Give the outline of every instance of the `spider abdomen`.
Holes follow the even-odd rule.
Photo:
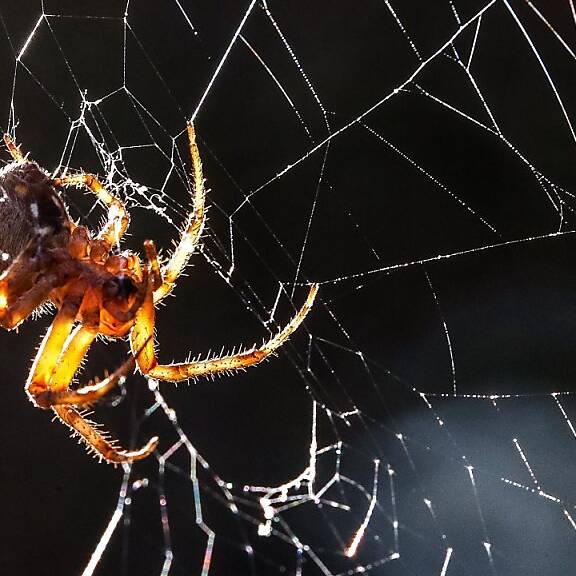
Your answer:
[[[33,161],[11,162],[0,171],[0,251],[9,256],[0,258],[0,272],[24,249],[35,235],[50,236],[52,246],[66,246],[70,230],[70,220],[63,203],[56,191],[49,176]]]

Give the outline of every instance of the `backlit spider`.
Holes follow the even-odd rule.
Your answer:
[[[0,205],[0,248],[3,252],[2,260],[8,260],[8,254],[16,256],[0,276],[0,325],[10,330],[14,328],[45,303],[52,302],[58,311],[39,348],[26,383],[26,392],[37,407],[53,410],[60,420],[70,427],[100,459],[113,463],[129,462],[147,457],[155,448],[159,438],[151,438],[144,447],[134,451],[123,450],[103,432],[83,416],[82,410],[104,396],[137,365],[143,374],[163,381],[176,381],[238,370],[259,363],[281,346],[302,322],[311,308],[317,291],[317,285],[312,285],[305,303],[289,323],[264,345],[235,354],[198,361],[166,365],[158,364],[154,348],[155,305],[170,293],[198,243],[205,223],[205,193],[201,162],[192,124],[188,124],[187,130],[193,173],[193,211],[188,216],[178,244],[169,260],[160,268],[154,243],[150,239],[144,243],[146,258],[143,267],[137,255],[128,251],[117,254],[111,252],[128,228],[129,216],[122,202],[105,189],[95,176],[83,173],[53,178],[35,163],[26,159],[8,135],[3,137],[13,160],[0,171],[0,192],[4,197]],[[101,381],[72,390],[70,385],[84,357],[98,334],[111,339],[130,336],[132,356],[121,367]],[[108,209],[107,222],[94,238],[86,227],[74,224],[57,190],[67,186],[83,186],[92,192]]]

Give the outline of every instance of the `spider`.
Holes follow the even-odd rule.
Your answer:
[[[101,460],[111,463],[127,463],[147,457],[156,448],[159,438],[153,437],[140,449],[129,451],[122,448],[94,423],[87,419],[83,411],[103,397],[116,386],[137,366],[142,374],[164,381],[176,381],[236,371],[257,364],[276,351],[301,324],[312,307],[319,286],[312,284],[305,302],[297,313],[283,329],[260,347],[254,347],[238,353],[196,361],[163,365],[158,363],[154,346],[155,306],[172,292],[178,277],[186,266],[201,237],[205,222],[205,192],[202,167],[193,125],[189,122],[187,130],[192,166],[193,209],[188,216],[176,248],[166,263],[160,267],[154,241],[144,241],[145,259],[143,266],[137,254],[129,251],[118,253],[116,247],[128,227],[129,215],[123,203],[106,189],[94,175],[82,173],[53,178],[36,163],[25,158],[10,136],[5,134],[4,140],[13,160],[0,171],[0,190],[5,198],[0,204],[0,235],[3,261],[9,260],[8,253],[17,254],[0,275],[0,325],[10,331],[49,301],[56,306],[57,312],[38,350],[26,383],[26,391],[34,406],[53,410],[57,417],[85,442],[86,446]],[[70,385],[91,345],[99,335],[109,339],[130,337],[131,354],[128,360],[104,379],[72,390]],[[92,192],[107,208],[107,221],[96,235],[72,220],[58,190],[69,186],[81,186]]]

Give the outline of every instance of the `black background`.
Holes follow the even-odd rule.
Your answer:
[[[550,393],[559,391],[569,417],[576,409],[572,394],[576,365],[574,238],[569,232],[574,229],[574,139],[547,78],[504,2],[491,6],[483,17],[471,71],[507,142],[425,95],[425,91],[488,126],[490,118],[450,48],[445,50],[399,93],[357,122],[351,123],[409,78],[420,62],[383,2],[269,3],[269,7],[311,85],[313,93],[260,5],[255,7],[241,33],[287,91],[308,133],[274,81],[242,39],[238,39],[196,118],[211,207],[204,251],[158,316],[158,343],[163,362],[261,340],[281,280],[290,292],[306,237],[293,305],[305,299],[305,282],[321,281],[320,301],[304,327],[273,362],[234,377],[161,389],[187,437],[211,467],[199,474],[206,520],[217,533],[211,575],[296,573],[296,549],[278,538],[257,538],[253,523],[235,518],[225,506],[213,476],[232,482],[237,497],[243,485],[275,485],[295,476],[307,466],[313,398],[335,413],[359,410],[348,425],[320,410],[319,445],[345,441],[341,472],[371,491],[374,458],[396,470],[397,517],[400,523],[400,559],[371,569],[376,574],[440,574],[447,545],[455,548],[447,574],[565,574],[574,564],[574,531],[563,511],[574,515],[574,437]],[[86,111],[86,124],[110,151],[124,146],[124,172],[150,190],[131,201],[132,223],[126,245],[136,251],[149,236],[167,251],[178,231],[150,209],[146,198],[161,188],[170,168],[171,137],[178,135],[177,173],[168,180],[166,215],[178,226],[187,207],[184,124],[195,110],[249,3],[181,3],[198,32],[194,34],[176,3],[130,3],[123,27],[124,2],[2,2],[0,44],[0,124],[13,131],[15,110],[18,142],[46,169],[58,167],[72,123],[80,114],[82,94],[99,103]],[[0,483],[0,573],[80,575],[116,505],[123,470],[95,463],[68,436],[68,431],[28,403],[23,387],[36,347],[52,316],[46,315],[0,337],[2,376]],[[162,485],[156,457],[135,467],[130,482],[147,477],[107,550],[97,574],[160,574],[166,548],[160,517],[159,490],[167,496],[174,560],[170,574],[200,574],[205,537],[196,524],[188,453],[182,449],[171,459]],[[285,520],[335,574],[368,565],[396,550],[389,521],[393,514],[387,474],[382,474],[377,512],[356,560],[343,559],[341,551],[362,519],[367,503],[344,482],[339,484],[354,511],[349,516],[308,506],[286,514]],[[96,418],[128,444],[158,433],[163,451],[178,439],[174,427],[160,411],[142,420],[153,399],[142,376],[134,376],[119,407],[98,406]],[[510,3],[536,46],[572,120],[575,100],[574,60],[524,2]],[[424,60],[429,57],[459,28],[448,3],[412,2],[393,5]],[[93,346],[82,380],[119,365],[127,351],[124,342]],[[103,175],[105,169],[83,128],[66,164]],[[569,46],[575,47],[574,25],[567,0],[544,13]],[[68,192],[66,200],[74,216],[95,227],[102,215],[85,194]],[[474,39],[474,23],[453,44],[465,63]],[[235,268],[228,285],[217,271],[230,267],[229,219],[233,212]],[[456,370],[458,397],[438,398],[454,389],[443,319],[448,327]],[[455,2],[462,23],[470,19],[485,3]],[[15,71],[15,59],[42,13],[46,14]],[[284,295],[274,317],[280,325],[293,309]],[[307,554],[303,554],[304,574],[322,573]],[[475,466],[480,514],[466,465]],[[334,471],[334,462],[326,457],[318,474],[325,479]],[[514,439],[523,447],[537,484],[521,460]],[[378,134],[416,162],[418,168],[378,139]],[[494,563],[492,569],[482,542],[491,541]],[[436,525],[421,500],[433,500]],[[238,502],[242,510],[259,519],[258,509]],[[540,173],[568,192],[541,184]],[[429,394],[434,411],[427,407],[418,391]],[[496,403],[471,395],[500,395]],[[510,487],[502,478],[514,480],[528,489]],[[396,435],[406,437],[409,459]],[[436,255],[465,253],[435,262]],[[330,131],[337,136],[317,149]],[[540,488],[559,502],[536,495]],[[308,356],[308,334],[315,336]]]

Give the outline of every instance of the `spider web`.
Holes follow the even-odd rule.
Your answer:
[[[143,240],[152,237],[166,256],[190,207],[185,122],[195,119],[209,192],[209,221],[203,242],[169,302],[158,311],[157,335],[161,362],[258,343],[283,325],[304,300],[309,282],[320,282],[319,300],[305,323],[271,362],[235,376],[174,386],[133,375],[117,397],[96,408],[94,416],[126,444],[136,446],[152,435],[161,436],[159,452],[133,467],[98,466],[67,438],[67,431],[30,406],[21,388],[36,345],[51,320],[47,315],[2,338],[6,403],[2,407],[2,569],[7,574],[149,574],[464,575],[565,574],[576,565],[574,382],[574,143],[576,10],[571,0],[553,4],[518,0],[283,4],[252,1],[221,7],[210,2],[88,3],[59,0],[2,5],[0,55],[2,125],[38,163],[55,173],[81,169],[95,173],[129,205],[132,221],[124,246],[140,252]],[[127,346],[95,344],[80,379],[84,380],[122,363]],[[65,199],[75,217],[95,228],[104,214],[88,194],[68,190]]]

